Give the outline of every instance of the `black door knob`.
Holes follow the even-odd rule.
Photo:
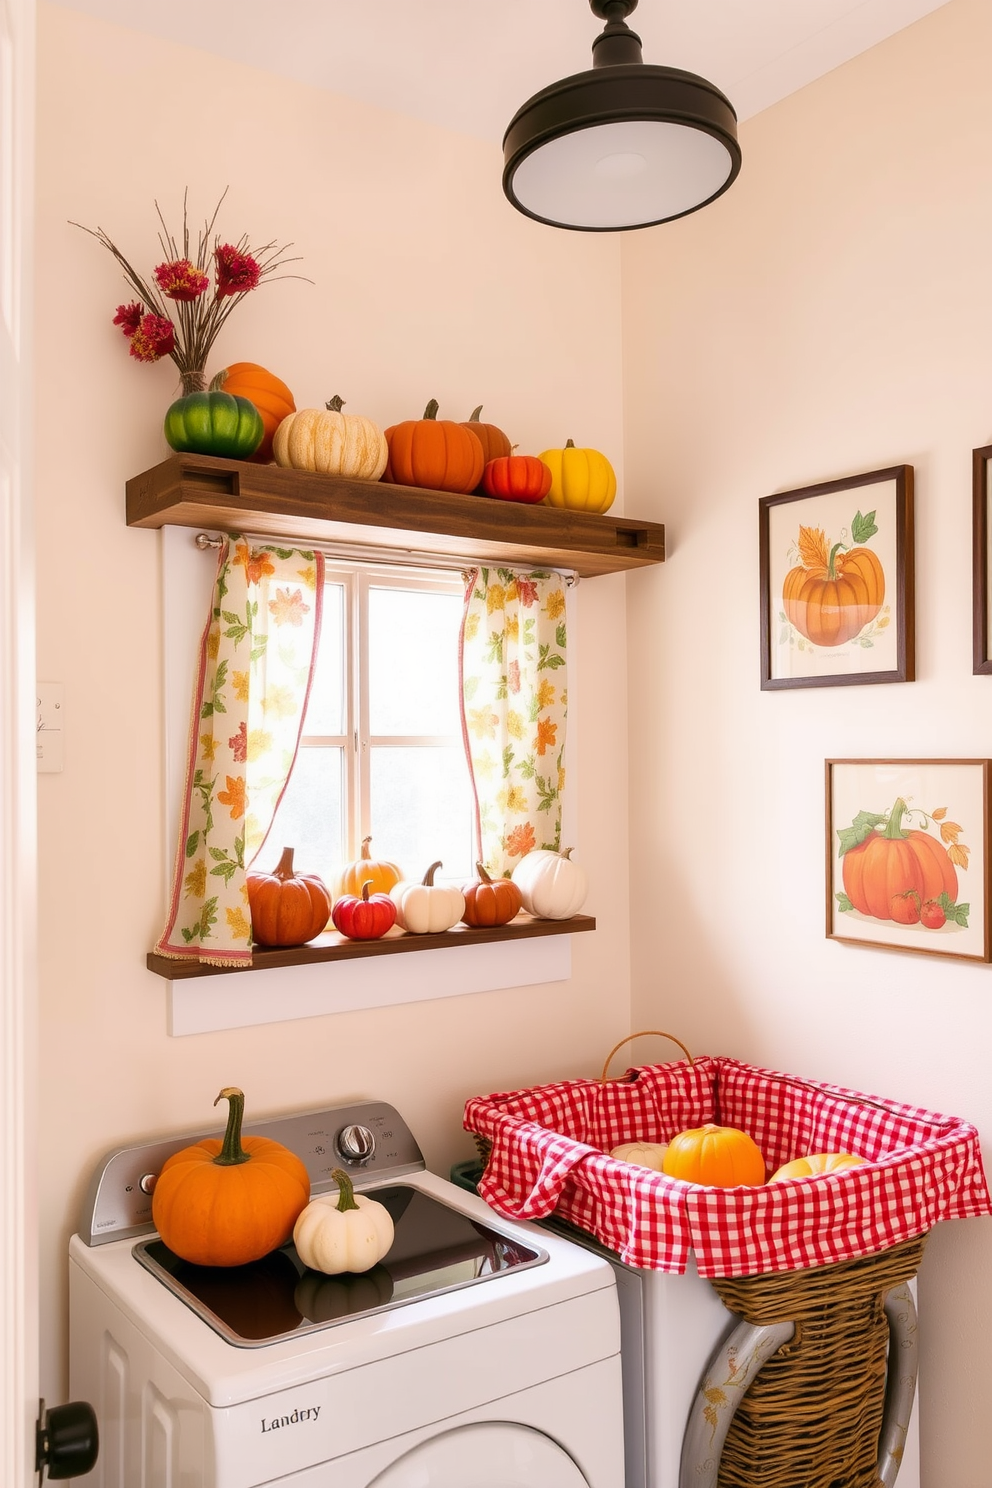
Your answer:
[[[46,1468],[50,1480],[62,1480],[85,1475],[93,1469],[98,1458],[99,1438],[96,1414],[92,1406],[86,1401],[70,1402],[47,1410],[41,1400],[36,1434],[36,1470],[44,1477]]]

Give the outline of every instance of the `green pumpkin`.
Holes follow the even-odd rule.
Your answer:
[[[243,397],[218,391],[191,393],[175,401],[167,411],[164,426],[165,439],[173,449],[180,452],[194,452],[238,459],[247,459],[257,450],[264,436],[264,425],[262,417],[255,405]]]

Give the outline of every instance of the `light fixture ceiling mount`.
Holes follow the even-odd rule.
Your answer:
[[[638,0],[589,0],[591,11],[607,23],[592,44],[593,69],[564,78],[535,94],[516,112],[504,135],[503,190],[516,209],[548,225],[586,231],[618,231],[655,225],[696,211],[726,191],[739,173],[741,162],[735,109],[720,90],[698,74],[643,63],[640,39],[626,23]]]

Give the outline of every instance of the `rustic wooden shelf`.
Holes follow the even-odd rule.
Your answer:
[[[433,554],[481,562],[557,566],[587,577],[631,570],[665,561],[665,526],[606,514],[587,513],[390,484],[335,477],[195,454],[175,454],[126,483],[126,513],[128,526],[155,528],[169,525],[239,532],[322,544],[335,542],[393,553]]]
[[[500,943],[557,935],[581,933],[596,930],[596,918],[578,914],[566,920],[542,920],[522,913],[504,926],[480,929],[461,924],[444,933],[415,935],[393,929],[380,939],[369,941],[350,940],[335,932],[325,933],[302,947],[271,949],[255,947],[251,967],[216,967],[168,958],[151,952],[146,956],[148,970],[170,980],[182,980],[195,977],[223,975],[243,975],[247,972],[306,964],[385,956],[461,946]]]

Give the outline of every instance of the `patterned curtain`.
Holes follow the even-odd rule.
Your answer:
[[[544,571],[519,573],[506,569],[480,568],[468,574],[461,637],[461,667],[463,735],[476,798],[476,826],[479,857],[491,876],[506,876],[526,853],[537,847],[560,850],[564,744],[567,705],[565,598],[562,576]]]
[[[322,609],[324,561],[319,553],[272,546],[250,547],[246,539],[232,535],[221,548],[208,621],[201,640],[175,868],[168,919],[155,950],[163,956],[222,966],[249,966],[252,959],[246,869],[265,840],[294,762],[313,673]]]

